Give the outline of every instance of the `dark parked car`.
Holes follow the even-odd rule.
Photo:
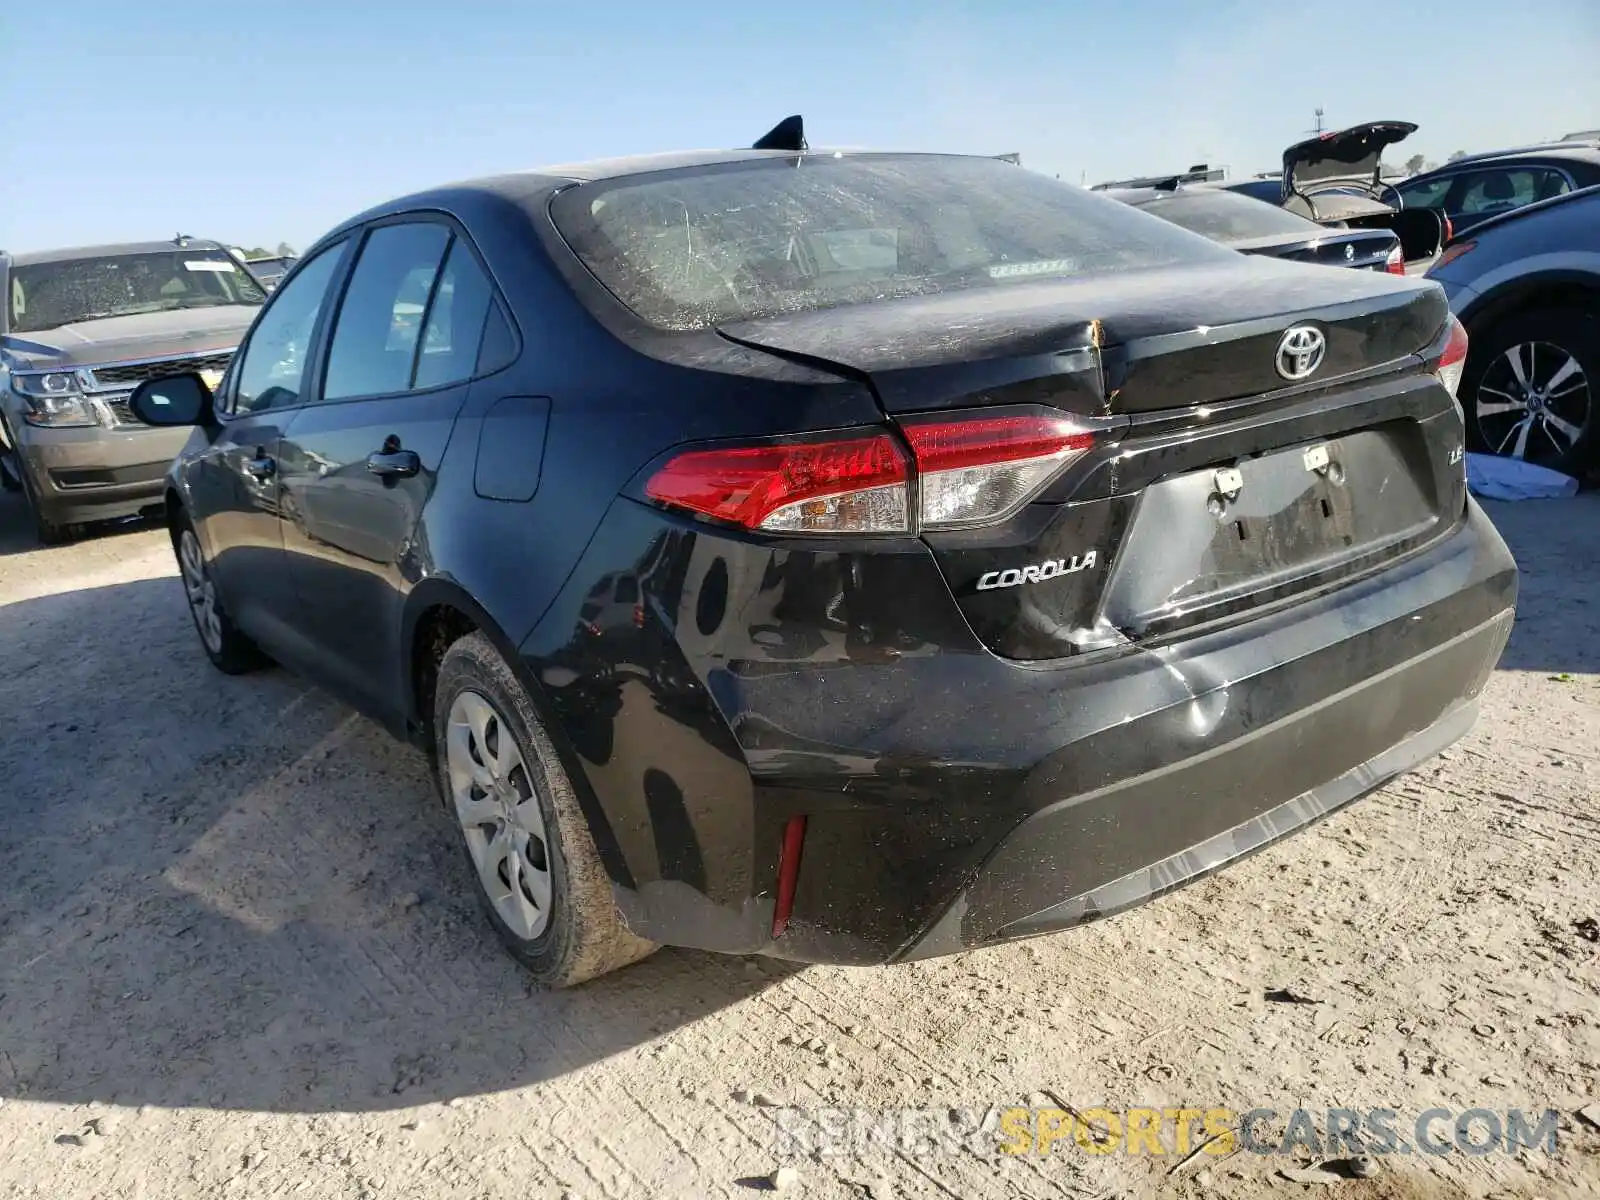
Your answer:
[[[1453,310],[1471,331],[1471,346],[1460,392],[1471,441],[1477,449],[1524,459],[1576,476],[1600,465],[1600,233],[1600,185],[1521,207],[1483,221],[1448,246],[1427,276],[1444,286]]]
[[[1239,254],[1120,203],[986,157],[805,152],[799,138],[766,137],[763,150],[663,155],[510,174],[408,196],[351,219],[305,254],[275,291],[215,395],[193,376],[146,384],[133,403],[152,423],[198,425],[169,477],[168,514],[186,593],[207,655],[228,673],[277,658],[430,749],[490,921],[510,950],[548,984],[572,984],[640,957],[660,942],[808,961],[871,963],[926,957],[1061,929],[1120,910],[1211,871],[1350,802],[1464,734],[1511,625],[1517,573],[1503,542],[1466,493],[1455,385],[1466,344],[1437,286],[1373,272],[1325,271]],[[421,321],[398,319],[418,286],[426,297]]]
[[[1244,253],[1265,255],[1288,260],[1375,270],[1404,275],[1405,265],[1398,236],[1386,229],[1330,229],[1281,208],[1265,205],[1247,195],[1205,184],[1106,190],[1102,193]]]
[[[1434,208],[1448,217],[1451,236],[1459,236],[1492,217],[1538,201],[1600,183],[1600,144],[1568,144],[1491,153],[1464,157],[1399,183],[1394,189],[1406,208]]]

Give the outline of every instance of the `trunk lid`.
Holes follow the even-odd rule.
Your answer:
[[[1351,271],[1308,271],[1301,265],[1241,254],[1217,265],[1136,271],[1074,279],[1009,284],[737,322],[719,328],[728,339],[814,365],[844,369],[870,381],[888,414],[1013,403],[1042,403],[1087,415],[1102,416],[1204,406],[1289,387],[1277,368],[1279,342],[1293,324],[1315,324],[1326,337],[1326,355],[1313,377],[1324,380],[1401,362],[1431,344],[1445,323],[1447,307],[1442,290],[1397,276]]]
[[[1366,123],[1337,131],[1332,131],[1290,146],[1283,154],[1284,182],[1286,192],[1304,197],[1343,184],[1375,189],[1380,180],[1382,154],[1390,146],[1406,139],[1419,128],[1414,122],[1380,121]]]
[[[1281,235],[1235,241],[1229,246],[1242,253],[1266,255],[1288,261],[1383,271],[1389,254],[1399,243],[1399,238],[1392,233],[1380,230],[1350,230],[1341,232],[1329,231],[1323,236],[1308,240],[1285,239]]]
[[[1464,505],[1460,412],[1421,357],[1436,345],[1449,315],[1440,289],[1403,277],[1240,256],[1213,267],[1008,285],[741,322],[720,331],[732,341],[868,380],[889,417],[907,422],[1039,410],[1102,418],[1103,438],[1000,524],[922,533],[974,634],[997,655],[1018,660],[1054,660],[1127,643],[1153,643],[1199,625],[1245,618],[1258,608],[1374,569],[1443,533]],[[1326,337],[1326,359],[1304,382],[1290,383],[1277,367],[1285,333],[1308,324]]]

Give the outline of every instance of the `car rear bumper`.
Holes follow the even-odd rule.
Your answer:
[[[29,427],[21,444],[21,457],[43,517],[55,524],[67,524],[133,515],[160,503],[169,466],[187,442],[191,430],[110,430],[98,427],[47,429]]]
[[[685,658],[705,684],[699,697],[657,663],[646,703],[624,686],[561,716],[568,730],[608,722],[605,745],[578,748],[579,768],[621,909],[638,933],[667,943],[812,961],[866,964],[938,955],[1070,927],[1167,892],[1325,816],[1427,758],[1472,727],[1479,695],[1509,637],[1517,591],[1516,564],[1487,518],[1470,500],[1462,523],[1433,545],[1378,573],[1242,622],[1138,649],[1099,653],[1071,663],[1021,664],[980,652],[889,652],[773,665],[690,651]],[[806,820],[791,917],[778,937],[773,922],[784,830],[796,816]],[[736,592],[743,568],[735,561],[730,614],[755,607]]]

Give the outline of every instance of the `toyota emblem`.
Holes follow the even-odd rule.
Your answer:
[[[1286,331],[1279,342],[1276,354],[1276,369],[1283,378],[1290,381],[1304,380],[1313,374],[1322,363],[1326,349],[1325,335],[1316,327],[1309,325],[1296,325]]]

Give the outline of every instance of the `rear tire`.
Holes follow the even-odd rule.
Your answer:
[[[206,560],[190,519],[180,509],[171,532],[173,545],[188,606],[204,651],[213,665],[225,674],[236,675],[251,672],[268,665],[269,661],[253,640],[238,629],[227,612],[212,577],[211,566]]]
[[[440,792],[457,824],[479,901],[502,944],[543,986],[564,989],[641,960],[658,947],[627,929],[584,816],[552,742],[524,688],[491,642],[476,632],[457,641],[446,651],[439,669],[434,699],[435,770]]]
[[[1472,334],[1460,393],[1472,449],[1519,458],[1579,478],[1595,463],[1600,446],[1600,311],[1569,306],[1515,312]]]

